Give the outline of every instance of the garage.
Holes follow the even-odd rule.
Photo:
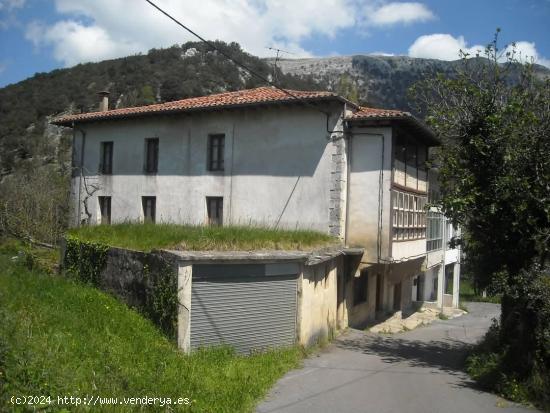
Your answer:
[[[297,282],[300,269],[299,264],[292,263],[266,264],[193,264],[191,296],[191,314],[190,343],[192,349],[204,346],[227,344],[235,348],[238,353],[248,353],[253,350],[293,345],[296,341]]]

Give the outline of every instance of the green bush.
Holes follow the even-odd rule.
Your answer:
[[[495,391],[504,397],[517,402],[530,402],[544,409],[550,410],[550,339],[550,280],[548,269],[542,269],[538,264],[523,272],[517,277],[515,285],[508,285],[508,291],[503,297],[503,305],[508,307],[507,316],[502,319],[500,324],[495,321],[484,338],[467,360],[467,373],[484,388]]]
[[[95,286],[99,286],[100,280],[100,275],[106,263],[107,257],[108,246],[98,242],[84,241],[72,236],[66,236],[66,248],[64,260],[64,265],[68,275],[81,281]]]

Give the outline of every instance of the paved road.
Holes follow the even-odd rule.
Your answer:
[[[393,412],[420,413],[469,413],[492,412],[505,413],[534,411],[503,400],[493,395],[478,390],[460,368],[469,345],[476,342],[484,333],[500,309],[496,304],[471,303],[467,305],[471,313],[455,319],[446,321],[437,320],[429,326],[389,336],[383,336],[356,330],[349,330],[319,354],[306,360],[303,368],[290,372],[279,381],[268,397],[257,409],[258,413],[279,412],[328,412],[332,413],[361,412],[386,413]]]

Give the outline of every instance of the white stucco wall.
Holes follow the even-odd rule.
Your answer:
[[[392,251],[391,255],[394,260],[399,260],[410,259],[414,257],[419,257],[426,253],[426,238],[414,240],[408,241],[392,241]]]
[[[456,249],[446,249],[445,254],[445,264],[449,264],[453,263],[458,262],[459,252],[459,250],[455,248]]]
[[[381,258],[388,258],[389,254],[390,230],[390,211],[391,157],[392,137],[391,128],[386,127],[382,128],[369,128],[353,129],[350,141],[350,172],[349,183],[347,236],[348,244],[352,246],[356,245],[366,248],[364,261],[376,262],[378,257],[377,249],[380,242]],[[379,221],[379,209],[382,214]]]
[[[202,224],[206,219],[206,196],[220,196],[224,197],[224,223],[241,224],[273,225],[279,221],[279,227],[293,228],[298,227],[328,232],[332,162],[336,147],[329,141],[325,116],[313,108],[295,107],[248,109],[187,115],[162,116],[85,124],[79,126],[86,134],[84,172],[88,183],[97,183],[100,188],[88,202],[94,220],[99,221],[98,196],[112,196],[112,222],[141,219],[143,215],[141,196],[156,196],[156,221]],[[225,133],[225,170],[221,172],[209,172],[206,167],[208,134]],[[143,171],[146,138],[159,137],[158,174],[146,176]],[[113,175],[97,176],[100,153],[100,143],[104,141],[113,141]],[[333,105],[329,129],[342,128],[339,119],[343,106]],[[73,182],[73,202],[77,203],[80,177],[74,177]],[[77,132],[76,150],[80,149],[81,134]],[[75,161],[81,157],[77,152]],[[82,207],[81,219],[85,217]]]

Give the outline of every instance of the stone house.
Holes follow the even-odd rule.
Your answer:
[[[338,238],[345,247],[319,270],[315,263],[290,270],[289,264],[282,273],[293,281],[262,289],[268,300],[286,300],[299,294],[300,303],[285,319],[302,327],[292,340],[308,343],[332,330],[350,325],[359,326],[389,313],[409,310],[417,302],[433,302],[439,306],[458,306],[459,253],[446,247],[451,230],[439,212],[427,210],[431,174],[426,168],[428,149],[439,144],[432,131],[408,112],[361,107],[331,92],[283,91],[268,86],[255,89],[224,93],[141,107],[108,110],[108,100],[105,93],[98,112],[62,116],[52,123],[73,128],[74,170],[71,187],[72,226],[87,221],[92,224],[106,224],[131,220],[210,225],[255,225],[286,229],[301,228],[328,233]],[[202,258],[191,278],[197,286],[192,295],[198,304],[201,298],[220,297],[247,268],[212,267]],[[215,262],[220,265],[257,265],[245,259]],[[270,260],[266,258],[265,267],[257,268],[260,282],[270,271]],[[195,324],[211,330],[215,323],[205,316]],[[233,273],[235,278],[227,276],[225,284],[208,282]],[[241,305],[252,297],[243,295]],[[186,257],[182,269],[190,264]]]

